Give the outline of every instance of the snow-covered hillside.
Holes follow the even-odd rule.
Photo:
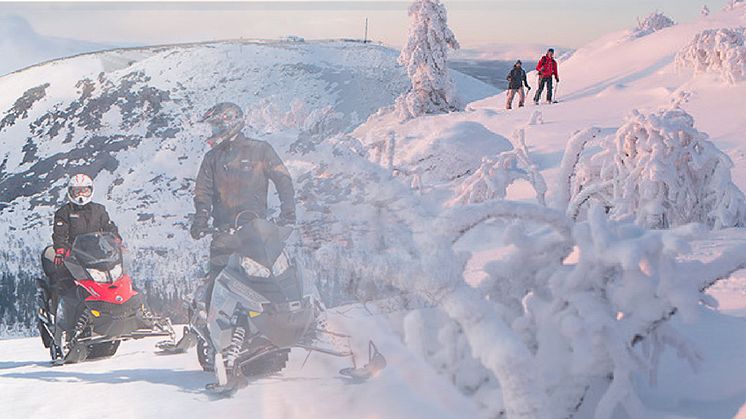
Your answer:
[[[123,67],[98,77],[103,60],[94,55],[0,79],[6,111],[0,130],[5,162],[0,167],[0,201],[10,201],[0,213],[0,233],[10,238],[1,268],[12,272],[37,258],[27,250],[45,242],[47,216],[61,196],[63,172],[79,165],[92,153],[100,194],[122,225],[140,278],[150,275],[174,290],[193,274],[207,244],[188,241],[189,197],[196,165],[206,148],[196,119],[203,104],[229,98],[246,107],[252,135],[271,141],[286,161],[295,179],[299,208],[299,248],[323,298],[334,304],[352,298],[368,302],[387,301],[386,309],[368,311],[348,332],[375,335],[391,359],[380,380],[351,388],[322,381],[309,392],[330,390],[343,409],[364,399],[360,412],[319,412],[335,417],[435,417],[534,418],[732,418],[746,403],[741,345],[746,341],[746,322],[737,316],[744,307],[742,275],[746,264],[746,232],[740,218],[745,182],[746,82],[722,79],[721,70],[698,72],[676,65],[676,56],[704,30],[746,26],[746,5],[731,10],[642,35],[630,31],[611,34],[560,60],[559,103],[505,111],[503,94],[484,98],[486,86],[460,78],[457,90],[470,103],[464,112],[419,117],[403,122],[386,108],[406,86],[391,50],[356,44],[234,43],[155,49],[129,63],[129,52],[113,52]],[[89,381],[91,370],[101,365],[103,383],[117,376],[116,359],[49,371],[39,364],[44,354],[26,356],[33,342],[19,341],[23,356],[2,342],[0,355],[28,361],[13,361],[0,379],[12,383],[29,379]],[[720,215],[733,215],[731,224],[684,217],[654,226],[679,226],[659,231],[633,216],[662,208],[692,215],[688,208],[670,208],[692,196],[704,196]],[[168,371],[149,371],[140,378],[169,399],[203,384],[195,375],[176,387]],[[269,381],[213,405],[217,410],[240,404],[261,410]],[[632,188],[639,200],[605,200],[614,183],[639,176],[645,180]],[[291,370],[277,388],[295,394],[304,371]],[[641,156],[643,161],[626,166],[632,173],[611,171],[605,165]],[[279,417],[304,417],[305,412],[281,403]],[[667,182],[671,167],[684,171],[685,184]],[[24,400],[22,408],[40,403],[18,390],[10,396]],[[175,371],[195,371],[195,365],[171,361]],[[149,355],[138,353],[131,358],[152,366]],[[423,376],[434,391],[422,392]],[[391,404],[407,411],[380,411]]]

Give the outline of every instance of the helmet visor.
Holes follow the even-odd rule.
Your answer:
[[[92,187],[88,186],[74,186],[69,188],[69,192],[71,197],[73,198],[86,197],[86,198],[91,196],[92,194]]]
[[[219,137],[227,133],[228,131],[228,127],[223,123],[219,121],[214,121],[216,122],[210,122],[211,134],[211,138]]]

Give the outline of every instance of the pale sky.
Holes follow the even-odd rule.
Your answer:
[[[252,0],[239,2],[66,2],[0,3],[0,14],[17,15],[25,18],[38,33],[48,36],[75,39],[107,44],[152,44],[234,38],[275,38],[288,35],[297,35],[309,39],[346,38],[362,38],[365,18],[369,19],[369,34],[372,39],[394,46],[401,46],[406,35],[408,21],[406,11],[409,1],[383,0],[374,1],[358,0],[337,1],[291,0],[265,1]],[[726,4],[724,0],[445,0],[449,15],[449,24],[465,48],[489,44],[537,44],[576,48],[608,32],[632,27],[638,18],[658,9],[680,22],[695,19],[704,3],[714,11]]]

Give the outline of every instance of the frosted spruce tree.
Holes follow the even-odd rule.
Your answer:
[[[404,66],[411,83],[411,89],[396,100],[396,110],[403,119],[407,119],[425,114],[443,113],[457,111],[462,108],[456,95],[454,85],[447,67],[447,58],[448,48],[458,49],[460,46],[453,33],[448,27],[446,7],[438,0],[417,0],[409,8],[410,25],[408,38],[399,58],[399,63]]]
[[[639,38],[675,25],[675,22],[671,18],[660,12],[657,11],[652,13],[643,19],[638,19],[638,24],[633,33],[633,36]]]

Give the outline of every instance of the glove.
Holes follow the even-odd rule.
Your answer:
[[[206,236],[207,225],[195,222],[191,227],[190,229],[190,233],[191,237],[195,240],[198,240]]]
[[[194,217],[192,225],[190,229],[190,233],[191,237],[195,240],[199,240],[205,236],[208,229],[209,211],[202,209],[197,212]]]
[[[531,89],[531,87],[530,86],[526,86],[528,91],[532,90]]]
[[[278,224],[282,226],[290,225],[295,224],[296,220],[295,214],[293,213],[281,213],[277,221]]]
[[[559,83],[560,81],[558,77],[555,77],[556,82]]]
[[[63,265],[64,261],[64,260],[69,254],[69,253],[66,249],[62,248],[58,248],[56,249],[55,250],[55,256],[53,260],[54,265],[59,266]]]
[[[114,240],[116,247],[122,251],[126,251],[127,249],[124,243],[122,238],[118,236],[116,236]]]

